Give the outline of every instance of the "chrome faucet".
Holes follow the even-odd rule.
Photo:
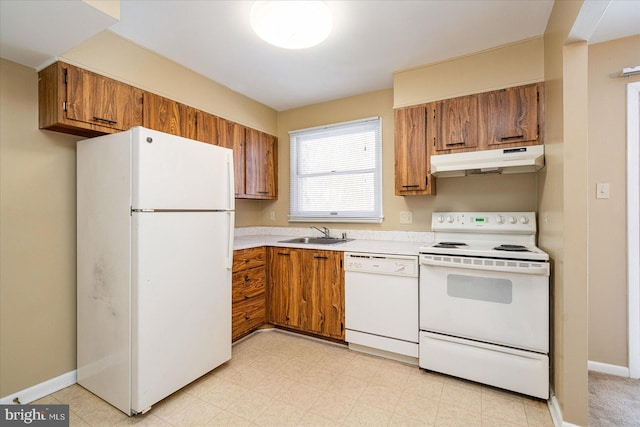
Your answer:
[[[319,231],[324,234],[324,238],[330,238],[330,230],[326,227],[322,227],[320,228],[315,226],[311,226],[309,227]]]

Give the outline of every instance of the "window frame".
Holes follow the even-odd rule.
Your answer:
[[[290,222],[333,222],[356,223],[381,223],[384,217],[382,199],[383,195],[382,180],[382,116],[377,116],[297,130],[289,131],[290,147],[290,186],[289,214],[288,218]],[[335,212],[307,211],[301,210],[299,195],[298,151],[301,140],[320,131],[345,129],[358,127],[371,122],[376,128],[375,154],[375,168],[367,170],[373,172],[374,197],[374,209],[369,213],[365,211],[349,212]],[[326,173],[315,176],[332,176],[332,173]],[[353,169],[354,174],[359,170]],[[339,174],[348,174],[343,171]]]

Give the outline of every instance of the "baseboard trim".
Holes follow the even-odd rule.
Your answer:
[[[555,395],[552,395],[548,401],[548,405],[554,426],[557,427],[580,427],[574,424],[563,421],[562,413],[560,409],[559,403]]]
[[[20,391],[5,397],[0,398],[0,404],[13,404],[15,398],[18,398],[21,404],[26,404],[34,401],[74,384],[77,382],[77,374],[76,369],[67,373]]]
[[[591,371],[613,375],[618,376],[629,378],[630,374],[629,368],[627,367],[615,365],[592,361],[588,361],[588,370]]]

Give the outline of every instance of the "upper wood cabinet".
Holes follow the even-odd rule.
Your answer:
[[[262,132],[252,129],[247,128],[245,131],[245,196],[260,199],[277,199],[277,138]]]
[[[188,106],[158,95],[147,92],[144,92],[144,115],[143,126],[155,130],[170,134],[192,139],[196,139],[197,134],[196,123],[196,110]]]
[[[436,102],[433,108],[433,117],[435,129],[433,135],[433,144],[435,151],[448,153],[454,151],[469,151],[475,149],[478,145],[478,95],[472,95],[470,96],[460,97]]]
[[[198,110],[196,113],[196,139],[199,141],[215,145],[219,145],[218,140],[218,124],[219,118],[211,114]]]
[[[394,111],[395,124],[394,129],[395,159],[395,195],[432,195],[436,193],[435,180],[430,174],[429,161],[431,145],[429,135],[434,122],[428,117],[435,104],[429,104],[420,106],[398,109]]]
[[[495,148],[542,144],[542,134],[540,130],[542,111],[542,102],[540,101],[543,90],[543,83],[515,87],[479,94],[479,114],[478,127],[483,147],[491,149]]]
[[[39,128],[90,137],[127,130],[132,127],[143,124],[143,91],[125,84],[62,62],[57,62],[39,72]]]
[[[239,124],[220,118],[218,118],[217,125],[217,137],[218,145],[227,148],[232,149],[234,154],[234,175],[235,197],[240,198],[245,196],[245,127]]]

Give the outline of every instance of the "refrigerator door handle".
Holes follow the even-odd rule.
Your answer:
[[[235,213],[232,211],[227,212],[229,221],[228,228],[228,243],[227,241],[228,246],[226,263],[226,267],[228,270],[232,270],[233,262],[233,257],[234,235]]]
[[[234,170],[233,157],[233,153],[229,153],[227,157],[227,165],[228,181],[229,185],[228,189],[229,205],[229,209],[234,210],[235,204],[235,191]]]

